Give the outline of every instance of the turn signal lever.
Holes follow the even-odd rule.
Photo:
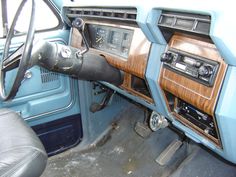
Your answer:
[[[51,71],[57,72],[69,75],[77,78],[82,80],[101,81],[105,81],[111,83],[115,85],[119,85],[123,83],[123,75],[120,70],[112,66],[107,62],[105,58],[97,54],[89,52],[89,46],[85,37],[84,32],[84,23],[82,19],[76,18],[72,24],[81,34],[83,41],[85,45],[85,49],[83,50],[69,46],[53,42],[49,42],[44,40],[40,41],[34,45],[31,56],[31,66],[38,65],[43,67]]]
[[[88,53],[89,47],[89,46],[84,33],[84,27],[85,23],[84,22],[81,18],[78,17],[74,19],[72,23],[72,27],[76,28],[80,33],[82,37],[83,41],[85,45],[85,49],[81,51],[79,50],[77,53],[78,56],[80,56],[86,53],[87,51]]]

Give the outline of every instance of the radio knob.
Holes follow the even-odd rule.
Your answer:
[[[164,62],[165,62],[169,63],[173,60],[174,56],[172,53],[168,52],[167,53],[163,53],[161,57],[161,61]]]
[[[198,74],[203,77],[207,77],[211,76],[211,75],[213,72],[213,70],[211,66],[207,66],[203,65],[198,69]]]

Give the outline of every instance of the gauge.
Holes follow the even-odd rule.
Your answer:
[[[106,30],[102,28],[97,28],[97,30],[95,38],[95,45],[100,48],[103,47],[105,39],[106,39]]]
[[[113,30],[115,31],[111,31],[110,33],[110,37],[108,42],[116,48],[119,47],[122,39],[121,37],[121,33],[117,31]]]
[[[103,36],[101,36],[101,35],[97,33],[96,35],[95,42],[97,46],[101,46],[103,44],[104,40]]]

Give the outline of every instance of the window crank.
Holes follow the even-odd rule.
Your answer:
[[[31,71],[27,70],[24,75],[24,77],[22,81],[22,83],[26,80],[32,78],[32,74],[33,75]]]

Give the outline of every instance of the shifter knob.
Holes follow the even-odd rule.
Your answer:
[[[76,28],[78,30],[82,37],[83,41],[85,45],[85,46],[84,50],[80,50],[77,52],[77,56],[79,56],[79,57],[86,53],[87,51],[88,53],[89,47],[89,46],[86,38],[84,32],[84,28],[85,24],[83,20],[84,19],[82,19],[78,17],[74,19],[72,23],[72,27]]]
[[[82,32],[84,29],[84,23],[83,19],[82,19],[78,17],[74,19],[72,23],[72,26],[76,28],[78,31]]]

